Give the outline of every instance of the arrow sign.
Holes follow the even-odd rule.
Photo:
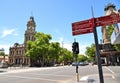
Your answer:
[[[76,35],[83,34],[92,33],[93,32],[93,28],[89,28],[85,29],[82,29],[75,31],[72,32],[73,36]]]
[[[78,22],[72,23],[72,35],[74,35],[72,36],[81,34],[92,33],[93,32],[93,28],[99,26],[105,26],[118,23],[120,22],[120,15],[118,14],[111,14],[113,15],[104,16],[96,18],[93,18],[91,19]]]
[[[110,15],[101,17],[99,17],[95,19],[96,27],[99,26],[104,26],[117,23],[120,22],[120,18],[119,14],[114,14]]]
[[[72,34],[75,35],[84,34],[93,32],[93,26],[92,19],[88,19],[90,20],[86,20],[78,22],[72,23]]]

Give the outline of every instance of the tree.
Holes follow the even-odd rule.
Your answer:
[[[109,25],[111,26],[108,26],[108,37],[110,40],[113,30],[114,30],[113,25]]]
[[[90,47],[86,47],[86,49],[85,53],[90,61],[94,61],[95,59],[95,51],[96,53],[95,49],[95,45],[93,44],[92,43]]]
[[[87,60],[87,56],[85,56],[81,54],[79,54],[78,57],[78,62],[85,62]]]
[[[5,56],[5,53],[4,52],[0,52],[0,56]]]
[[[41,65],[42,66],[44,66],[45,62],[45,60],[49,52],[48,53],[49,48],[48,50],[50,43],[50,41],[52,38],[50,34],[46,34],[38,32],[35,34],[35,41],[28,41],[27,44],[27,50],[26,55],[30,57],[31,61],[32,61],[37,64],[37,63]]]
[[[64,48],[62,49],[63,51],[63,58],[64,64],[68,64],[72,62],[73,62],[73,53],[70,51]]]
[[[55,63],[54,64],[58,62],[59,55],[60,51],[61,47],[60,49],[60,44],[57,42],[52,42],[51,44],[50,42],[49,49],[49,56],[47,56],[47,58],[50,62],[51,60]]]
[[[6,56],[4,52],[4,51],[3,47],[2,50],[0,52],[0,56],[3,56],[3,60],[5,61],[5,56]]]
[[[64,61],[65,61],[65,63],[71,62],[73,59],[72,52],[68,51],[67,49],[61,48],[59,42],[50,42],[50,41],[52,38],[50,34],[46,34],[38,32],[35,34],[35,41],[28,41],[27,44],[27,50],[26,54],[29,58],[30,56],[31,62],[31,63],[34,67],[34,65],[41,66],[54,65],[56,63],[60,63]]]
[[[116,50],[120,52],[120,44],[115,44],[114,46]]]
[[[111,26],[108,26],[108,37],[110,38],[114,30],[114,26],[113,25],[109,25]],[[120,51],[120,44],[115,44],[114,46],[117,51]]]

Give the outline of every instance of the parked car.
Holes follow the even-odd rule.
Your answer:
[[[72,65],[73,66],[79,65],[79,63],[77,62],[73,62]]]
[[[72,66],[77,66],[75,65],[82,66],[89,65],[89,63],[87,62],[74,62],[73,61]]]
[[[55,67],[60,66],[60,64],[54,64]]]
[[[90,64],[87,62],[79,62],[79,66],[83,66],[88,65]]]

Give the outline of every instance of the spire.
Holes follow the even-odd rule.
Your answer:
[[[31,16],[29,21],[27,23],[27,27],[36,27],[36,22],[35,24],[34,18],[35,17]]]
[[[107,6],[105,6],[104,11],[105,11],[112,7],[113,8],[116,10],[116,6],[114,4],[110,3],[109,2]]]

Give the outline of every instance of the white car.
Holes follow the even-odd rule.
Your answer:
[[[83,66],[88,65],[90,64],[87,62],[79,62],[79,66]]]

